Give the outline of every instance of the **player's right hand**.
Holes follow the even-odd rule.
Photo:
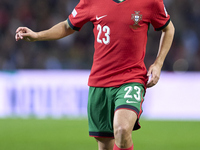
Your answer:
[[[31,42],[36,41],[37,38],[37,34],[38,33],[34,32],[28,28],[26,27],[20,27],[16,30],[16,34],[15,37],[16,41],[23,40]]]

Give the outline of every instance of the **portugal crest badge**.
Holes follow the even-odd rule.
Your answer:
[[[142,14],[141,16],[140,11],[136,11],[134,12],[136,13],[131,15],[131,20],[135,21],[134,22],[134,24],[129,26],[131,27],[129,28],[136,29],[140,27],[139,23],[142,19]]]

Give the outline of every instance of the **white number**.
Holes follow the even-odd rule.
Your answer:
[[[106,40],[104,37],[103,40],[104,44],[106,44],[106,45],[110,43],[110,28],[108,26],[104,26],[103,28],[103,32],[105,32]]]
[[[97,30],[99,31],[97,37],[97,41],[98,43],[102,43],[103,40],[103,43],[107,45],[108,44],[110,43],[110,28],[108,26],[104,26],[102,29],[102,27],[99,23],[97,26]],[[105,37],[107,38],[102,38],[102,39],[101,41],[100,37],[102,33],[102,30],[104,34],[105,32]]]
[[[134,90],[136,90],[136,94],[133,95],[136,100],[139,101],[141,100],[141,90],[138,86],[134,86]],[[125,88],[124,91],[127,91],[125,95],[124,94],[124,98],[132,98],[132,95],[130,93],[132,92],[133,88],[132,86],[129,86]]]
[[[102,40],[100,40],[100,36],[102,32],[101,24],[100,26],[98,23],[97,30],[99,31],[97,37],[97,41],[98,43],[102,43]]]
[[[132,98],[132,94],[131,96],[130,94],[132,90],[132,88],[133,87],[129,86],[125,88],[124,91],[127,91],[125,95],[124,94],[124,98]]]
[[[140,95],[141,94],[141,89],[138,86],[134,86],[135,91],[136,90],[136,94],[134,94],[134,97],[137,101],[140,101],[141,97]],[[137,94],[137,95],[136,94]]]

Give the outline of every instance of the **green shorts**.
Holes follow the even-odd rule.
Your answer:
[[[93,137],[114,137],[113,128],[113,122],[114,112],[119,109],[128,109],[133,111],[137,114],[138,118],[133,129],[134,130],[136,130],[140,128],[139,119],[142,112],[142,105],[144,98],[145,90],[143,85],[139,83],[128,83],[118,87],[112,87],[104,88],[94,87],[90,87],[89,91],[88,106],[88,115],[89,131],[89,135]]]

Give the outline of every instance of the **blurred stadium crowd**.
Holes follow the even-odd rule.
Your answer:
[[[81,31],[57,41],[51,41],[35,42],[31,43],[22,41],[16,42],[14,38],[15,30],[20,26],[26,26],[36,31],[47,29],[61,21],[65,20],[79,1],[80,0],[0,0],[0,69],[3,70],[30,69],[90,69],[92,64],[92,57],[94,49],[93,44],[92,23],[86,23]],[[163,70],[168,71],[200,71],[200,8],[199,10],[200,0],[164,0],[167,10],[170,15],[176,29],[175,38],[171,49],[166,59]],[[149,37],[147,47],[147,52],[145,61],[148,68],[155,59],[157,52],[159,43],[158,42],[161,32],[154,32],[151,26],[149,33]]]

